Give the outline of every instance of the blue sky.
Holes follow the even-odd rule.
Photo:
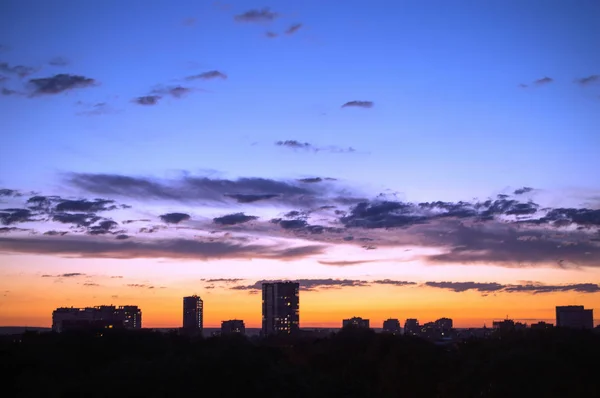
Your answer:
[[[572,81],[598,73],[600,54],[593,50],[593,37],[600,37],[600,5],[591,1],[516,1],[479,3],[458,1],[344,2],[305,1],[301,3],[238,1],[226,5],[209,2],[56,1],[3,2],[0,32],[7,49],[0,54],[3,61],[40,68],[35,77],[67,72],[94,78],[98,86],[45,98],[1,97],[8,141],[14,149],[2,156],[0,180],[6,185],[36,189],[61,171],[164,175],[168,171],[185,170],[199,174],[211,169],[230,176],[290,177],[325,174],[369,187],[374,192],[388,188],[420,199],[446,192],[450,199],[490,195],[507,187],[526,185],[549,189],[596,188],[600,141],[600,85],[582,87]],[[157,85],[186,84],[183,77],[216,69],[228,75],[226,80],[195,82],[194,88],[207,90],[145,108],[130,102],[132,98],[146,94]],[[307,153],[274,146],[275,141],[292,139],[317,145],[357,149],[354,153]],[[234,15],[268,6],[281,16],[270,22],[235,22]],[[76,101],[88,104],[107,102],[117,113],[94,116],[76,115],[87,109]],[[374,101],[372,109],[339,108],[352,99]],[[295,34],[268,39],[265,31],[281,33],[295,22],[303,25]],[[69,66],[55,67],[47,65],[48,60],[60,56],[69,60]],[[537,88],[532,82],[547,76],[555,81]]]

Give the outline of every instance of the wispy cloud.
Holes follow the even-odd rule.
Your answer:
[[[65,274],[60,274],[54,275],[46,274],[42,275],[42,277],[47,278],[69,278],[85,276],[87,275],[84,273],[63,273]]]
[[[193,75],[186,77],[186,80],[199,80],[197,79],[206,80],[220,79],[224,80],[228,78],[228,76],[224,73],[220,71],[216,70],[211,70],[213,71],[209,71],[194,75]]]
[[[50,77],[30,79],[29,82],[33,89],[33,95],[52,95],[75,89],[91,87],[97,84],[94,79],[85,77],[80,75],[62,74],[58,74]]]
[[[533,82],[536,85],[545,85],[553,82],[555,80],[549,77],[544,77],[539,79],[538,79]]]
[[[215,224],[224,225],[233,225],[245,223],[251,221],[258,219],[258,217],[254,216],[245,215],[244,213],[235,213],[212,219]]]
[[[234,17],[234,20],[238,22],[270,22],[274,20],[279,17],[279,14],[271,11],[270,8],[265,8],[261,9],[255,9],[247,11]]]
[[[580,78],[575,80],[575,82],[583,86],[586,86],[591,84],[600,82],[600,75],[591,75],[586,77]]]
[[[297,23],[292,25],[284,32],[288,35],[291,35],[295,33],[302,28],[303,25],[301,23]]]
[[[14,74],[22,78],[32,74],[36,72],[37,68],[21,65],[15,65],[11,66],[11,65],[5,62],[0,62],[0,71],[5,73]]]
[[[363,101],[353,100],[355,101],[350,101],[345,103],[341,106],[342,108],[353,107],[368,108],[372,108],[375,104],[371,101]]]
[[[145,96],[141,96],[134,99],[133,102],[136,103],[140,105],[156,105],[162,97],[158,95],[147,95]]]
[[[55,57],[51,59],[50,60],[48,63],[49,65],[54,66],[59,66],[61,67],[69,65],[70,62],[69,61],[67,58],[58,56],[60,57]]]
[[[493,282],[488,283],[474,282],[426,282],[424,286],[450,290],[456,292],[463,292],[472,290],[483,293],[499,292],[512,293],[530,293],[534,294],[551,293],[556,293],[573,291],[581,293],[596,293],[600,292],[600,287],[598,284],[588,283],[557,285],[547,285],[539,283],[521,284],[512,284],[506,285]]]
[[[316,152],[346,153],[356,152],[355,148],[349,147],[345,148],[336,146],[316,146],[307,142],[301,142],[297,140],[284,140],[275,142],[275,145],[278,146],[296,150],[306,150]]]

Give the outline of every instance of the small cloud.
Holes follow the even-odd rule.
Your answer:
[[[313,149],[314,147],[310,143],[306,142],[303,143],[296,140],[286,140],[284,141],[278,141],[275,143],[277,146],[281,146],[290,148],[295,149]]]
[[[180,98],[189,93],[193,91],[193,89],[186,87],[181,86],[177,85],[179,86],[166,87],[158,88],[159,89],[154,89],[151,94],[162,96],[160,95],[169,95],[176,98]]]
[[[279,36],[277,33],[271,31],[267,31],[266,33],[265,31],[265,36],[268,38],[275,38]]]
[[[94,86],[97,82],[93,79],[79,75],[63,74],[58,74],[51,77],[43,78],[30,79],[29,82],[34,88],[33,95],[49,95],[56,94],[78,88],[84,88]]]
[[[48,63],[49,65],[56,66],[66,66],[69,64],[69,60],[63,57],[54,57],[56,58],[52,58]]]
[[[36,68],[20,65],[10,66],[8,63],[4,62],[0,62],[0,71],[7,73],[14,74],[15,74],[22,78],[27,76],[36,72]]]
[[[120,234],[116,236],[115,239],[120,240],[124,240],[129,239],[129,235],[124,234]]]
[[[518,87],[523,88],[527,88],[528,86],[529,85],[525,84],[522,83],[518,85]]]
[[[236,214],[231,214],[220,217],[214,218],[213,221],[215,224],[224,225],[234,225],[244,223],[258,219],[258,217],[245,215],[244,213],[234,213]]]
[[[0,92],[1,95],[5,96],[18,95],[23,94],[15,90],[10,89],[3,87]]]
[[[539,86],[541,85],[545,85],[553,82],[555,80],[549,77],[544,77],[534,81],[534,84]]]
[[[119,297],[118,295],[112,295],[111,298],[115,298],[115,299]]]
[[[114,279],[121,279],[124,277],[122,276],[112,276],[109,278]]]
[[[518,189],[514,191],[515,196],[516,195],[520,195],[534,191],[533,190],[533,188],[529,187],[525,187]]]
[[[47,231],[42,235],[51,236],[63,236],[69,233],[67,232],[69,231],[63,231],[49,230],[51,231]]]
[[[148,95],[144,96],[138,97],[132,101],[140,105],[156,105],[158,102],[162,97],[158,95]]]
[[[350,101],[346,103],[341,106],[342,108],[351,107],[370,108],[372,108],[374,104],[372,101],[358,101],[354,100],[356,101]]]
[[[203,282],[208,283],[220,283],[233,284],[238,283],[242,281],[244,281],[244,279],[238,278],[216,278],[214,279],[201,279]]]
[[[279,17],[279,14],[273,12],[268,8],[264,8],[259,10],[259,9],[250,10],[244,13],[235,16],[234,20],[238,22],[268,22],[272,21],[278,17]]]
[[[61,212],[67,211],[80,212],[93,212],[110,210],[114,210],[116,207],[112,205],[115,201],[106,199],[97,199],[93,201],[83,200],[65,200],[61,202],[56,205],[55,210]]]
[[[154,289],[155,287],[151,285],[143,284],[127,284],[126,286],[128,287],[137,288]]]
[[[301,23],[297,23],[290,26],[285,32],[287,35],[291,35],[295,33],[303,26]]]
[[[195,80],[199,79],[206,80],[217,79],[221,79],[225,80],[229,77],[224,73],[217,70],[214,70],[205,72],[199,74],[186,77],[186,80]]]
[[[86,116],[95,116],[108,114],[118,112],[113,109],[105,102],[94,103],[88,110],[78,112],[77,115]]]
[[[223,196],[235,199],[239,203],[251,203],[263,200],[271,199],[280,196],[277,194],[226,194]]]
[[[40,277],[49,278],[69,278],[85,276],[87,274],[83,273],[65,273],[63,274],[59,274],[55,275],[45,274]]]
[[[96,287],[100,285],[96,283],[95,283],[84,283],[83,286],[92,287]]]
[[[11,189],[3,188],[4,189],[0,189],[0,197],[18,197],[23,195],[19,192],[19,191]]]
[[[189,220],[191,218],[189,214],[181,213],[168,213],[166,214],[160,215],[160,219],[164,222],[166,223],[177,224],[183,221]]]
[[[600,75],[590,75],[590,76],[582,78],[576,79],[575,82],[579,84],[584,86],[595,83],[600,82]]]

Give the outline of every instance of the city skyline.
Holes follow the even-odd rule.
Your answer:
[[[3,153],[0,157],[0,326],[51,326],[50,312],[61,306],[93,307],[97,302],[140,305],[146,327],[177,327],[181,322],[181,298],[194,293],[207,303],[202,326],[218,328],[223,320],[243,319],[247,328],[261,328],[261,283],[290,280],[299,283],[302,327],[333,327],[357,315],[379,326],[385,319],[452,319],[456,327],[477,327],[508,316],[516,320],[554,320],[556,305],[580,305],[600,311],[600,134],[600,54],[590,50],[590,38],[600,36],[600,5],[593,2],[491,1],[484,5],[471,2],[375,2],[371,7],[355,0],[339,5],[310,0],[295,4],[249,0],[134,3],[58,1],[61,6],[11,0],[0,3],[0,107],[3,111]]]

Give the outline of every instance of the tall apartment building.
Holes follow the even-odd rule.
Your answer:
[[[584,306],[577,306],[572,305],[568,306],[556,306],[556,326],[559,327],[582,329],[593,329],[593,309],[585,309]]]
[[[418,336],[420,333],[420,328],[419,321],[416,319],[408,318],[410,319],[406,319],[404,326],[404,334],[407,335]]]
[[[183,300],[183,329],[190,332],[202,332],[203,328],[203,301],[197,294],[192,296],[184,297]]]
[[[226,321],[222,321],[221,328],[221,335],[229,335],[236,334],[245,335],[245,325],[243,320],[228,320]]]
[[[370,326],[370,322],[369,319],[364,319],[360,317],[351,317],[353,318],[345,319],[342,321],[342,325],[344,328],[349,327],[366,328],[367,330]]]
[[[130,305],[125,306],[101,306],[81,308],[67,307],[58,308],[52,312],[52,330],[56,332],[61,332],[69,330],[86,330],[99,328],[138,329],[142,328],[142,313],[138,306]]]
[[[291,282],[277,282],[273,283],[262,283],[262,334],[265,336],[277,334],[293,334],[299,331],[299,283]]]
[[[396,334],[400,334],[401,330],[401,326],[399,320],[390,318],[390,319],[385,320],[383,323],[383,332],[388,333]]]

